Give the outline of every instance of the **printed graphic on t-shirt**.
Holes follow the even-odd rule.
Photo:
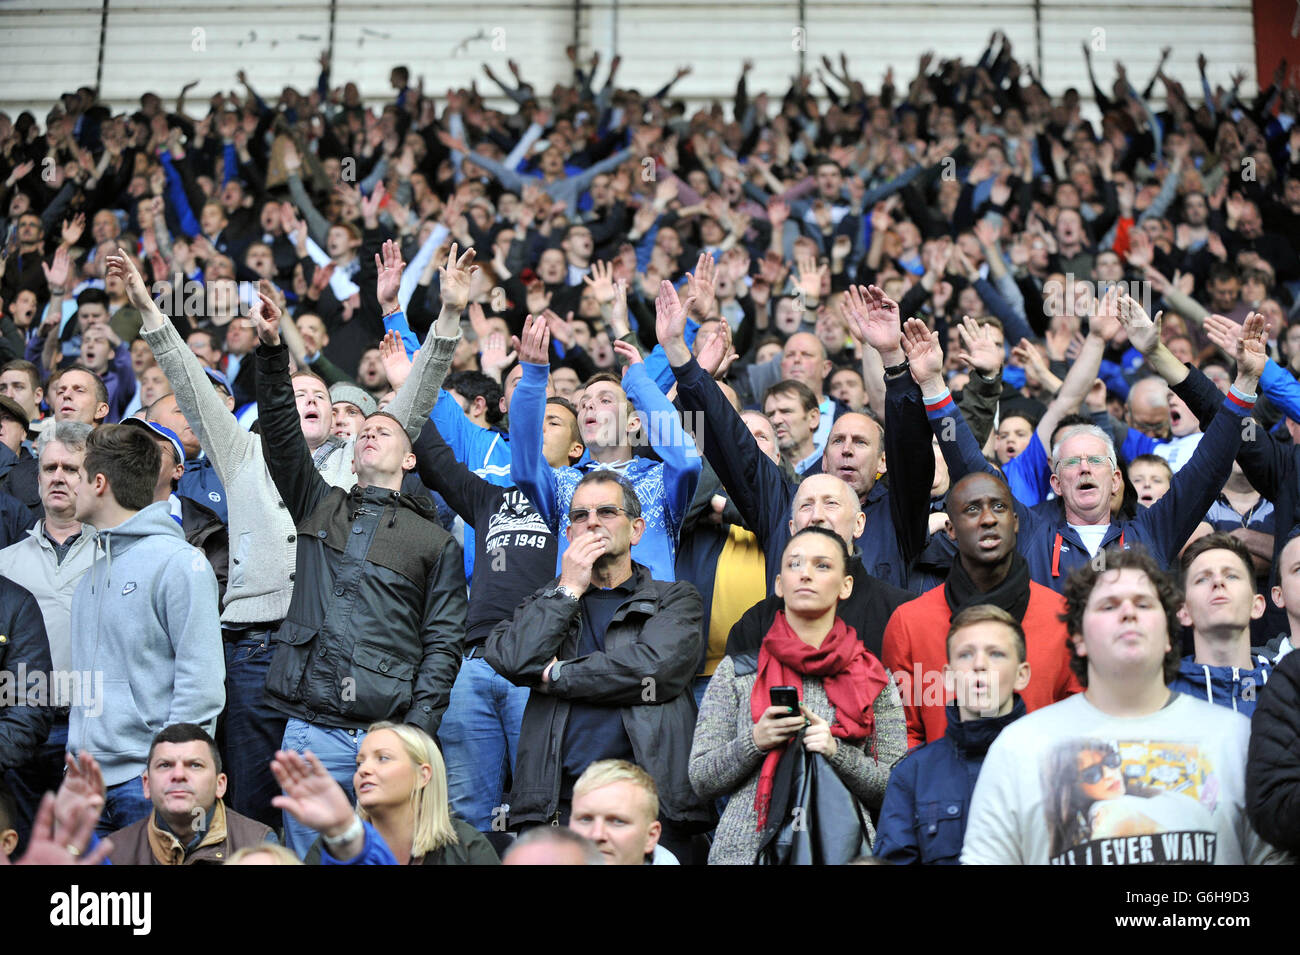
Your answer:
[[[527,547],[544,548],[551,538],[551,533],[545,522],[528,500],[525,494],[516,488],[504,492],[499,508],[489,517],[487,548],[488,552],[509,547]]]
[[[1218,801],[1219,783],[1212,764],[1195,745],[1185,743],[1077,738],[1065,741],[1048,751],[1041,769],[1044,789],[1044,811],[1050,837],[1049,857],[1052,864],[1077,865],[1214,864],[1217,837],[1213,815]]]

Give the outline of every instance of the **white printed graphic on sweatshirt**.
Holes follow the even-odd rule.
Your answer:
[[[1214,864],[1217,836],[1213,815],[1219,796],[1219,783],[1213,767],[1196,745],[1183,743],[1072,738],[1048,750],[1041,769],[1044,789],[1044,812],[1050,835],[1050,863],[1070,865]]]
[[[489,517],[487,548],[491,550],[509,545],[544,548],[552,536],[549,528],[522,491],[511,489],[504,493],[499,508]],[[515,535],[512,541],[509,535]]]

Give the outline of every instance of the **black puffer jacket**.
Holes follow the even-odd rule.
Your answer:
[[[1251,823],[1262,838],[1276,847],[1300,854],[1300,651],[1292,651],[1274,668],[1252,718],[1251,734],[1246,772],[1246,807]]]
[[[688,765],[697,711],[691,689],[702,647],[700,595],[690,583],[654,581],[646,567],[633,563],[633,593],[617,608],[604,635],[605,651],[574,658],[580,635],[580,605],[563,595],[543,596],[555,582],[522,601],[511,619],[500,622],[486,641],[485,658],[495,670],[516,685],[532,687],[522,723],[509,806],[509,827],[549,821],[558,809],[562,770],[562,747],[571,699],[618,708],[637,763],[651,775],[658,787],[662,815],[676,822],[707,822],[711,816],[689,784]],[[553,657],[565,661],[557,681],[541,688],[539,676]]]
[[[266,682],[268,704],[285,714],[323,726],[361,730],[379,719],[410,723],[435,736],[460,665],[467,607],[461,547],[438,523],[432,500],[372,486],[345,491],[328,485],[314,467],[299,421],[284,349],[258,348],[257,392],[265,455],[274,481],[297,526],[295,586],[288,614],[272,638],[276,646]]]
[[[34,596],[23,587],[5,577],[0,577],[0,673],[6,678],[0,689],[0,778],[8,770],[23,766],[47,737],[53,712],[48,706],[52,664],[47,636],[40,608]]]

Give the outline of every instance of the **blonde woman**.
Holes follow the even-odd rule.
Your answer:
[[[449,813],[444,761],[433,738],[414,726],[381,722],[370,725],[359,749],[353,783],[358,805],[354,812],[344,793],[313,753],[279,752],[271,767],[285,794],[274,799],[274,805],[321,834],[303,859],[308,864],[367,864],[432,865],[499,864],[498,856],[484,835]]]

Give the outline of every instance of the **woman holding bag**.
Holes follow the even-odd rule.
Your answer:
[[[782,821],[768,818],[777,766],[785,750],[802,730],[804,750],[821,755],[847,789],[870,809],[880,808],[891,767],[906,751],[906,729],[901,701],[885,668],[858,640],[855,631],[835,615],[839,602],[850,595],[854,581],[848,571],[849,551],[841,538],[825,528],[810,525],[792,536],[784,552],[775,591],[785,602],[756,654],[723,657],[703,697],[688,769],[692,785],[701,797],[730,796],[709,855],[709,864],[753,864],[769,824]],[[772,687],[794,686],[798,692],[801,713],[771,703]],[[875,839],[869,820],[865,819],[869,837]]]

